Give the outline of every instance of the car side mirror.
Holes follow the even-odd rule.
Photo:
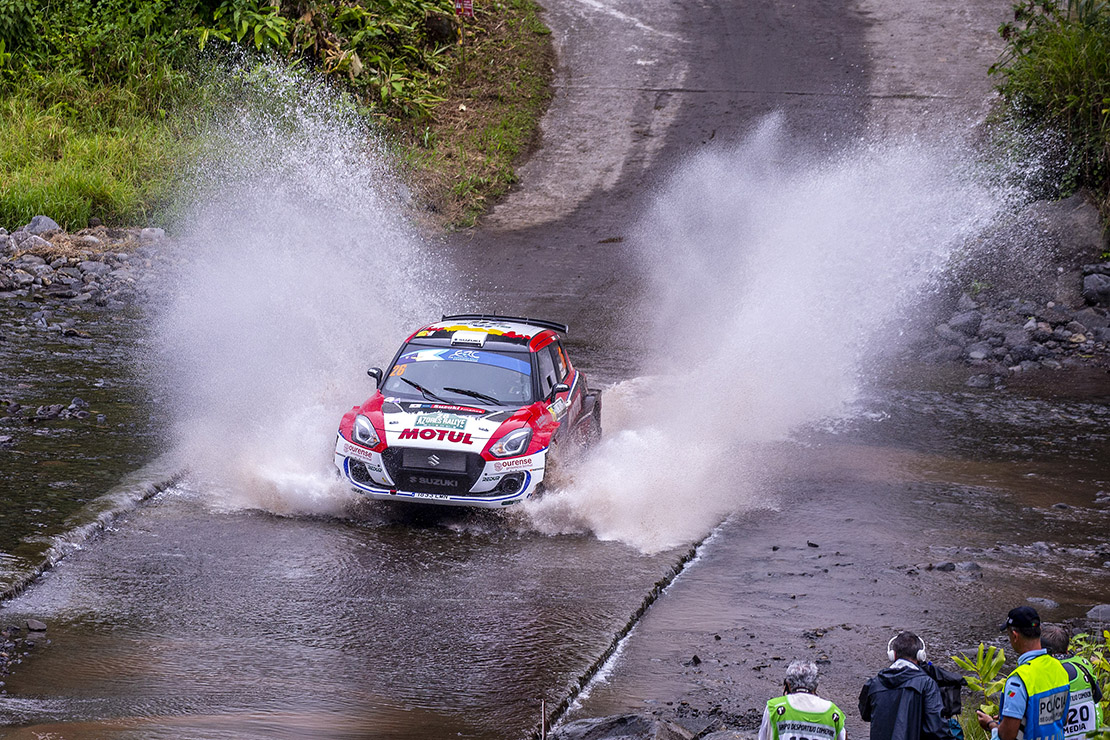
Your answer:
[[[377,385],[380,386],[382,381],[383,371],[381,368],[376,367],[372,367],[367,370],[367,375],[375,379]]]
[[[558,383],[553,387],[552,392],[552,396],[567,392],[570,390],[570,386],[565,383]]]

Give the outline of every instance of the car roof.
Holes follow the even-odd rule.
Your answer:
[[[478,346],[501,345],[527,345],[533,352],[557,338],[556,330],[567,331],[567,326],[548,321],[505,316],[468,314],[466,315],[444,316],[441,321],[426,326],[414,333],[409,340],[436,339],[447,340],[453,345],[463,346],[470,343],[467,338],[472,338]]]

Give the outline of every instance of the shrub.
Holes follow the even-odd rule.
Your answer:
[[[1080,187],[1089,187],[1106,197],[1110,190],[1110,5],[1102,0],[1068,0],[1066,5],[1059,0],[1019,0],[1014,6],[1014,20],[1002,25],[999,31],[1006,43],[1003,57],[989,70],[1001,78],[998,88],[1004,99],[1011,104],[1020,125],[1030,131],[1056,131],[1063,134],[1065,166],[1057,186],[1058,194],[1066,195]]]

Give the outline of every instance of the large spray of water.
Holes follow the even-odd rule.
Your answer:
[[[796,428],[839,412],[856,394],[862,374],[886,346],[897,342],[897,319],[925,293],[952,251],[991,222],[1006,202],[1000,193],[979,183],[969,170],[970,158],[947,146],[916,143],[861,146],[835,156],[814,157],[792,149],[773,117],[734,150],[701,155],[680,169],[658,197],[635,242],[654,281],[641,313],[650,319],[639,329],[655,359],[654,374],[609,388],[605,400],[607,434],[599,450],[576,471],[573,483],[529,508],[536,526],[547,532],[588,531],[653,551],[698,539],[729,513],[767,501],[766,478],[781,464],[769,450]]]
[[[373,390],[364,369],[392,352],[400,335],[438,309],[447,274],[403,220],[403,193],[363,124],[339,110],[330,91],[274,69],[235,72],[227,82],[224,106],[203,139],[205,150],[194,175],[193,206],[182,222],[179,249],[183,260],[172,268],[155,311],[160,373],[180,450],[189,469],[220,502],[284,512],[338,511],[346,496],[330,468],[330,452],[340,414]]]

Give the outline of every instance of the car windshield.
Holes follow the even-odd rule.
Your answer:
[[[463,400],[484,402],[496,405],[522,405],[532,402],[531,367],[527,353],[505,353],[476,349],[432,348],[409,345],[397,360],[382,386],[382,392],[389,396],[458,402]]]

